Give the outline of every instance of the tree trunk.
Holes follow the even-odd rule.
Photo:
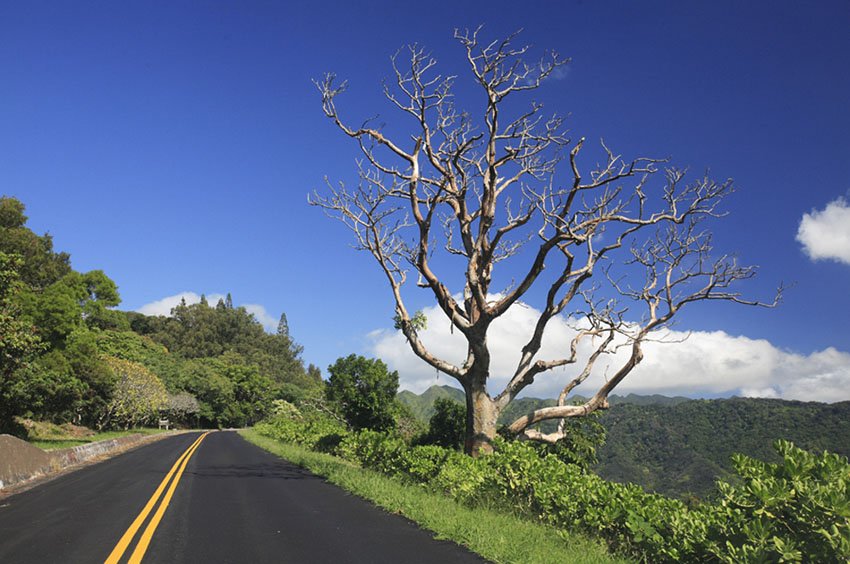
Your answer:
[[[465,388],[467,409],[466,416],[466,426],[464,450],[466,454],[476,457],[482,454],[488,454],[493,451],[492,440],[496,437],[497,427],[497,420],[499,412],[495,403],[486,391],[486,378],[477,378]]]

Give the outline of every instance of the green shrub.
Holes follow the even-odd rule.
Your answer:
[[[402,470],[406,477],[418,483],[427,484],[431,482],[440,471],[449,455],[449,451],[444,448],[433,445],[425,445],[421,446],[415,446],[402,452],[401,460]]]
[[[487,475],[492,469],[486,465],[480,457],[475,459],[456,451],[450,451],[443,466],[431,482],[432,486],[446,493],[455,500],[466,503],[481,501],[485,488],[485,483],[492,481]]]
[[[330,417],[318,412],[310,412],[293,414],[291,410],[285,410],[287,414],[275,416],[256,425],[256,430],[263,435],[285,442],[298,444],[313,449],[319,446],[327,452],[331,452],[333,443],[340,444],[348,432],[344,425]]]
[[[769,464],[736,454],[735,467],[741,478],[741,484],[718,483],[719,500],[690,508],[684,502],[644,491],[637,485],[608,482],[579,465],[565,462],[560,455],[546,452],[529,443],[496,439],[494,454],[473,459],[454,450],[432,445],[411,447],[397,435],[366,430],[348,434],[339,422],[324,416],[277,417],[257,428],[270,437],[337,454],[364,467],[440,490],[459,502],[500,507],[518,512],[562,530],[586,532],[602,538],[619,551],[649,562],[847,562],[850,557],[850,466],[845,458],[827,453],[815,456],[781,440],[774,446],[783,458],[780,464]]]
[[[782,458],[781,463],[769,464],[741,455],[733,455],[734,468],[744,481],[738,486],[723,482],[717,483],[720,494],[719,504],[714,508],[709,535],[718,541],[713,553],[723,562],[758,561],[791,561],[846,562],[850,559],[850,466],[846,458],[828,453],[816,455],[798,448],[789,442],[780,440],[773,445]]]
[[[349,435],[340,446],[340,452],[349,459],[358,463],[365,468],[372,469],[390,475],[397,475],[402,473],[404,467],[402,456],[407,447],[405,442],[401,438],[370,430],[363,430],[357,433]]]

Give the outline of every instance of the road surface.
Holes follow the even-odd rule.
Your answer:
[[[233,431],[174,435],[96,465],[68,474],[29,490],[0,500],[0,563],[150,562],[257,563],[482,563],[479,557],[453,543],[433,540],[431,535],[406,519],[387,513],[305,471],[250,444]]]

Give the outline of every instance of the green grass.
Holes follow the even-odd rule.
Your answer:
[[[435,538],[453,541],[494,562],[503,563],[544,564],[629,562],[611,555],[603,543],[578,534],[566,534],[549,527],[510,514],[483,508],[471,508],[460,504],[444,496],[359,467],[351,463],[330,455],[314,452],[295,445],[285,444],[248,429],[239,432],[250,442],[297,465],[304,467],[346,490],[370,501],[390,512],[403,515],[435,533]]]
[[[111,439],[134,434],[143,434],[148,435],[163,432],[165,430],[150,428],[140,428],[121,431],[115,431],[101,432],[81,438],[57,437],[46,438],[38,437],[28,439],[29,443],[46,451],[73,447],[99,441]]]

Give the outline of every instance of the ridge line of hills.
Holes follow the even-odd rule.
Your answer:
[[[850,400],[831,404],[760,398],[694,399],[678,396],[628,394],[624,396],[612,395],[609,399],[611,408],[600,413],[599,420],[607,431],[607,441],[597,451],[599,462],[593,469],[604,478],[615,481],[636,483],[648,490],[678,497],[692,495],[703,497],[711,494],[717,478],[730,478],[732,471],[731,454],[738,453],[774,463],[778,458],[771,445],[779,438],[789,440],[799,447],[816,452],[828,451],[850,457]],[[408,405],[414,416],[426,423],[433,412],[433,402],[442,397],[464,403],[463,390],[445,386],[433,386],[421,394],[403,391],[398,394],[399,400]],[[529,411],[556,403],[554,399],[518,398],[506,409],[499,421],[504,424]]]

